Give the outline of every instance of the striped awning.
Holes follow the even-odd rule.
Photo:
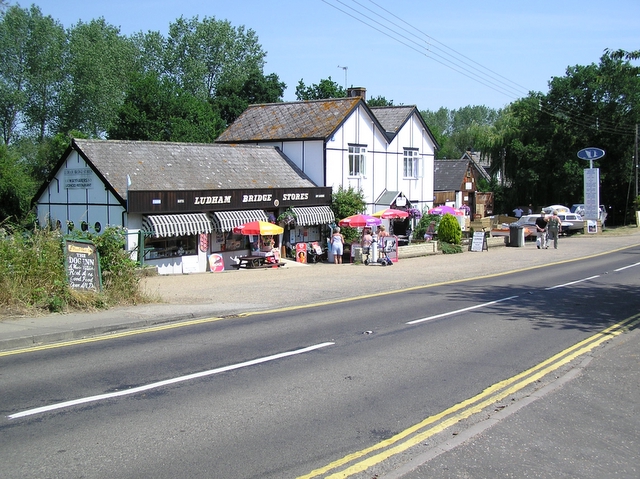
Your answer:
[[[332,210],[329,206],[315,206],[313,207],[293,207],[292,210],[296,216],[296,224],[300,226],[328,224],[335,222],[335,217]]]
[[[268,219],[267,214],[262,210],[240,210],[238,211],[228,211],[212,212],[211,215],[213,222],[214,230],[222,232],[232,231],[236,227],[249,222],[256,221],[267,221]]]
[[[193,214],[150,215],[143,218],[143,229],[152,232],[154,237],[186,236],[204,233],[211,233],[213,229],[207,213],[195,213]]]

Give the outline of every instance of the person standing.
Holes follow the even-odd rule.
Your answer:
[[[557,249],[558,245],[558,239],[562,224],[557,211],[558,210],[554,210],[552,215],[548,221],[549,241],[553,238],[554,245],[554,249]]]
[[[523,213],[523,211],[520,207],[516,207],[513,211],[515,217],[519,219],[522,215]]]
[[[548,223],[545,217],[544,211],[542,211],[539,217],[535,220],[537,239],[536,243],[539,250],[541,248],[546,249],[548,248],[547,241],[547,225]]]
[[[334,264],[342,264],[342,258],[344,250],[344,238],[340,231],[340,227],[336,227],[331,237],[331,247],[332,253],[334,257]]]
[[[373,236],[372,236],[370,228],[366,227],[363,230],[363,234],[361,239],[362,251],[363,260],[366,265],[370,259],[371,255],[371,245],[373,241]]]

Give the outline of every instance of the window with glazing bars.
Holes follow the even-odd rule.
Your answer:
[[[364,176],[366,173],[365,169],[366,159],[366,147],[353,145],[349,145],[349,176]]]
[[[418,178],[420,175],[420,159],[418,150],[412,149],[404,149],[404,178]]]

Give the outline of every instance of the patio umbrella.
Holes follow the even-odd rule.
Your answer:
[[[456,215],[460,216],[465,214],[461,211],[454,208],[450,206],[445,205],[441,205],[431,209],[427,212],[430,214],[444,215],[447,214]]]
[[[272,223],[261,221],[253,221],[233,228],[233,232],[238,234],[249,235],[274,235],[283,234],[284,228]]]
[[[372,216],[384,219],[391,219],[406,218],[410,215],[407,211],[390,208],[389,208],[373,213]]]
[[[343,219],[339,221],[339,226],[354,227],[354,228],[372,226],[380,225],[382,221],[381,219],[370,215],[359,214],[357,215],[353,215]]]

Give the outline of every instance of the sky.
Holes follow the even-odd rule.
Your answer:
[[[605,49],[640,50],[640,0],[612,0],[608,2],[588,0],[503,0],[438,0],[395,0],[387,3],[382,0],[198,0],[35,0],[31,2],[8,1],[26,8],[32,3],[68,28],[80,21],[86,22],[102,17],[125,35],[156,30],[166,36],[170,24],[179,18],[206,17],[229,21],[234,26],[244,26],[255,31],[266,55],[265,74],[275,73],[287,86],[283,100],[295,101],[295,87],[301,79],[308,86],[329,78],[342,86],[366,87],[368,98],[382,96],[396,105],[416,105],[419,110],[458,109],[468,105],[484,105],[497,110],[533,91],[548,92],[548,83],[552,77],[563,77],[570,66],[597,64]]]

